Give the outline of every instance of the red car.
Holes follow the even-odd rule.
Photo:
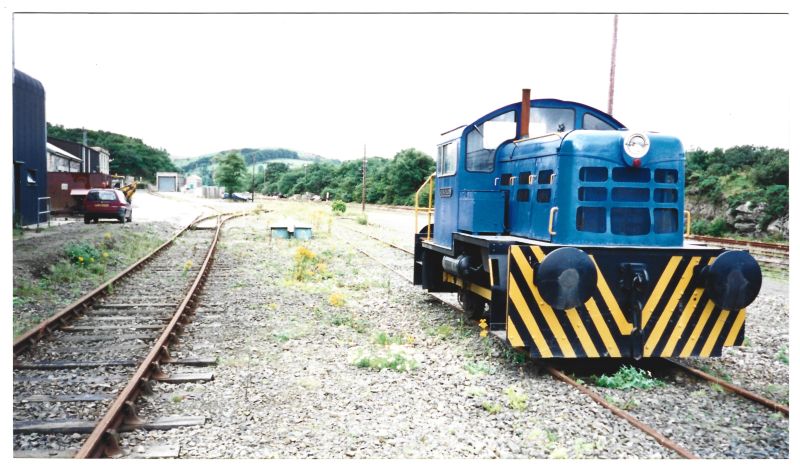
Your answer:
[[[123,223],[127,221],[132,221],[132,208],[130,203],[122,191],[117,189],[91,189],[87,194],[84,203],[84,222],[88,224],[101,218],[111,218],[116,219]]]

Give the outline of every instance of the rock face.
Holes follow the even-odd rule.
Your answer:
[[[770,223],[766,230],[770,235],[779,235],[789,239],[789,228],[788,215],[785,216],[777,219]]]
[[[686,202],[686,209],[690,211],[693,220],[712,220],[724,216],[726,223],[734,228],[738,234],[756,237],[764,237],[768,235],[776,236],[789,237],[789,230],[788,215],[774,220],[763,230],[760,226],[760,221],[765,213],[766,205],[762,203],[757,204],[749,201],[727,210],[722,206],[700,203],[687,197]]]

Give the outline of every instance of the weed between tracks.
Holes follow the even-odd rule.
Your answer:
[[[21,279],[14,281],[13,302],[14,311],[34,306],[47,312],[27,315],[23,319],[14,315],[13,333],[16,337],[46,318],[56,310],[114,276],[118,272],[159,246],[164,240],[150,233],[126,232],[112,236],[111,232],[106,232],[102,240],[96,243],[78,242],[67,244],[61,253],[38,278],[33,280]]]
[[[591,376],[597,386],[615,389],[648,389],[665,385],[662,381],[652,377],[648,371],[635,368],[624,364],[617,372],[610,376],[602,375],[599,377]]]

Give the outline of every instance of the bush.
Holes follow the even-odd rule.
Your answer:
[[[704,220],[697,220],[692,222],[692,234],[712,236],[717,237],[721,236],[729,231],[728,226],[724,218],[716,218],[711,222]]]
[[[341,214],[345,213],[347,207],[346,206],[345,202],[343,202],[343,201],[338,199],[333,201],[331,207],[333,212],[336,213]]]
[[[65,247],[65,252],[69,260],[73,263],[81,265],[87,265],[100,259],[101,255],[100,251],[95,247],[86,243],[70,243]]]
[[[762,228],[768,225],[771,221],[788,214],[789,200],[789,191],[787,186],[783,185],[772,185],[765,190],[764,201],[766,204],[764,215],[760,221]]]

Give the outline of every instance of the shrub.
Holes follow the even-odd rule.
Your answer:
[[[368,223],[368,219],[366,214],[360,214],[356,219],[357,223],[361,225],[367,225]]]
[[[692,222],[692,234],[705,235],[718,237],[728,232],[728,226],[724,218],[716,218],[710,222],[705,220],[697,220]]]
[[[342,201],[337,199],[332,202],[331,207],[333,212],[338,214],[342,214],[345,213],[347,207],[346,206],[345,202]]]
[[[65,251],[67,258],[73,263],[81,265],[88,265],[95,262],[101,258],[101,254],[99,250],[90,244],[81,242],[82,243],[71,243],[66,246]]]
[[[327,266],[318,255],[304,246],[298,247],[294,256],[294,267],[292,273],[293,278],[298,281],[302,281],[309,280],[320,277],[324,278],[328,275],[327,270]]]

